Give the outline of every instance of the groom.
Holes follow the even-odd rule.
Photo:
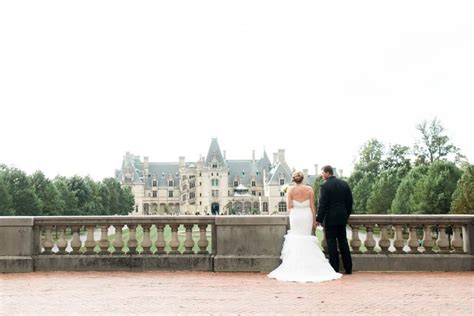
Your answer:
[[[346,225],[349,217],[352,211],[353,202],[351,190],[346,182],[338,179],[334,176],[333,168],[328,165],[322,168],[321,176],[325,181],[320,187],[318,212],[316,220],[319,223],[323,223],[327,242],[329,257],[329,262],[337,273],[339,270],[339,259],[337,247],[338,242],[346,275],[352,273],[352,260],[346,234]]]

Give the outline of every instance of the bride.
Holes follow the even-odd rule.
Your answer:
[[[290,213],[290,229],[285,237],[285,239],[281,253],[282,264],[267,276],[282,281],[311,282],[319,282],[333,280],[340,278],[342,274],[336,273],[329,263],[321,249],[318,239],[311,234],[312,228],[317,226],[316,217],[316,209],[314,199],[314,193],[311,187],[302,184],[304,177],[303,172],[297,171],[293,173],[293,180],[295,184],[288,191],[288,206]]]

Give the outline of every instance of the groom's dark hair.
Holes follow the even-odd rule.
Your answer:
[[[329,165],[327,165],[322,168],[323,172],[328,173],[331,175],[335,174],[334,173],[333,168]]]

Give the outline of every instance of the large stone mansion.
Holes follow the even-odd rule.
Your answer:
[[[247,160],[226,160],[226,151],[222,152],[216,138],[213,138],[206,157],[201,158],[196,162],[186,162],[184,157],[179,157],[179,162],[150,162],[146,156],[141,161],[140,157],[127,152],[123,159],[122,168],[116,171],[116,179],[123,185],[130,186],[135,199],[135,210],[132,214],[195,214],[199,215],[210,214],[273,214],[287,211],[285,195],[281,191],[281,187],[292,182],[292,172],[285,159],[285,149],[279,149],[277,153],[273,153],[273,162],[269,159],[265,151],[260,159],[255,159],[255,151],[252,151],[252,158]],[[308,169],[303,169],[306,183],[312,185],[317,175],[308,175]],[[315,173],[318,174],[318,168],[315,164]]]

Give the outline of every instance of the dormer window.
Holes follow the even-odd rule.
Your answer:
[[[242,170],[242,176],[245,176],[245,170]]]
[[[157,185],[157,180],[153,180],[152,185],[154,187],[158,186]]]
[[[234,187],[237,187],[238,185],[238,181],[235,180],[233,183]]]
[[[260,175],[259,174],[259,171],[256,171],[256,176]]]
[[[285,179],[280,179],[279,182],[280,180],[280,185],[284,185],[285,183]]]
[[[174,186],[174,184],[173,180],[169,180],[168,182],[168,186],[170,187]]]
[[[251,184],[252,187],[255,187],[256,186],[256,182],[254,179]]]
[[[212,163],[212,168],[215,169],[217,169],[218,166],[215,162],[213,165]]]

